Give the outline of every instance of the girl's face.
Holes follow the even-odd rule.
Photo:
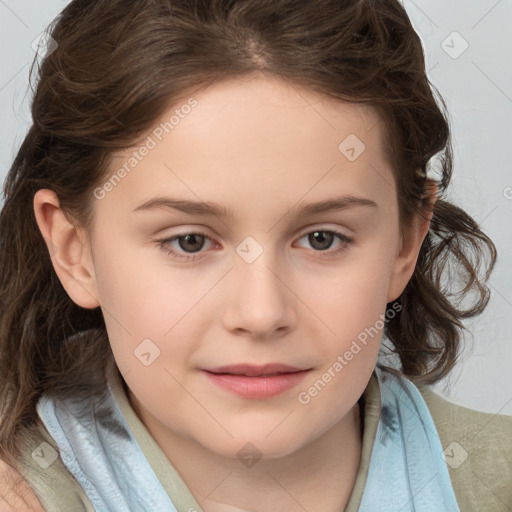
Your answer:
[[[105,181],[95,190],[95,220],[90,232],[89,280],[82,283],[102,308],[115,360],[130,389],[130,399],[147,425],[162,435],[184,437],[220,455],[233,458],[249,441],[266,457],[280,457],[302,448],[330,429],[354,408],[374,369],[385,321],[386,304],[399,296],[413,272],[425,228],[418,225],[404,240],[400,240],[395,182],[383,146],[383,123],[372,107],[339,102],[268,76],[220,81],[174,106],[132,150],[117,156]],[[207,371],[227,365],[268,365],[276,362],[305,371],[286,377],[216,377]]]

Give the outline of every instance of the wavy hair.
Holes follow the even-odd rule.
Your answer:
[[[458,358],[464,319],[481,313],[490,298],[485,284],[496,261],[496,247],[465,211],[447,201],[444,195],[452,174],[452,151],[445,103],[427,78],[422,44],[399,0],[73,0],[52,23],[48,31],[58,46],[34,67],[38,78],[31,105],[33,122],[9,171],[4,187],[4,204],[0,217],[0,457],[10,461],[17,452],[19,433],[37,423],[36,403],[43,393],[55,396],[104,394],[108,371],[114,364],[101,309],[86,310],[73,303],[59,281],[35,219],[33,204],[35,191],[47,187],[55,192],[65,213],[81,226],[89,226],[94,212],[94,190],[104,179],[114,151],[130,147],[186,91],[200,88],[221,79],[257,72],[268,73],[342,101],[360,102],[376,107],[385,123],[386,146],[395,177],[401,229],[417,214],[427,214],[425,193],[429,180],[437,181],[439,192],[430,229],[422,246],[413,276],[398,300],[401,312],[386,323],[385,332],[400,360],[402,374],[431,383],[448,374]],[[437,160],[437,180],[425,174],[435,155]]]

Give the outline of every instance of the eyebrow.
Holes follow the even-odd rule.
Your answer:
[[[155,197],[146,201],[135,208],[132,212],[138,212],[159,209],[174,209],[190,215],[203,215],[216,216],[222,218],[234,218],[234,212],[218,204],[210,202],[198,202],[194,201],[177,199],[168,197]],[[301,207],[293,208],[289,213],[294,214],[300,217],[333,211],[339,211],[361,206],[378,208],[377,203],[370,199],[357,197],[348,195],[340,197],[329,199],[323,201],[307,204]]]

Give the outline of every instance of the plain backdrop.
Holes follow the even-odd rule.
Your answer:
[[[512,240],[512,0],[404,0],[404,5],[423,41],[430,81],[438,88],[447,103],[453,135],[455,158],[455,172],[449,198],[466,209],[495,241],[499,254],[497,266],[490,283],[492,294],[488,308],[484,314],[465,323],[469,330],[461,362],[449,377],[435,386],[436,391],[456,403],[487,412],[512,414]],[[34,42],[49,23],[67,4],[67,0],[0,0],[0,138],[0,177],[3,182],[15,154],[30,124],[28,73],[34,54]]]

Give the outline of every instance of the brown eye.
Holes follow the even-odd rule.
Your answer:
[[[332,232],[324,231],[316,231],[308,234],[308,240],[311,245],[318,250],[324,250],[328,249],[331,245],[334,239],[334,235]]]
[[[342,233],[335,231],[325,229],[327,230],[316,230],[304,233],[300,239],[307,239],[308,244],[312,248],[316,258],[331,258],[339,255],[348,249],[353,240],[352,238]],[[337,238],[339,243],[335,247],[331,249]]]
[[[186,252],[195,252],[201,249],[204,244],[206,237],[202,235],[198,234],[186,234],[188,235],[180,236],[173,239],[178,240],[179,247]]]
[[[198,233],[185,233],[161,240],[157,241],[159,247],[165,252],[173,258],[177,260],[190,261],[190,262],[203,257],[203,251],[200,250],[204,248],[205,242],[209,242],[214,245],[213,241],[209,236]]]

